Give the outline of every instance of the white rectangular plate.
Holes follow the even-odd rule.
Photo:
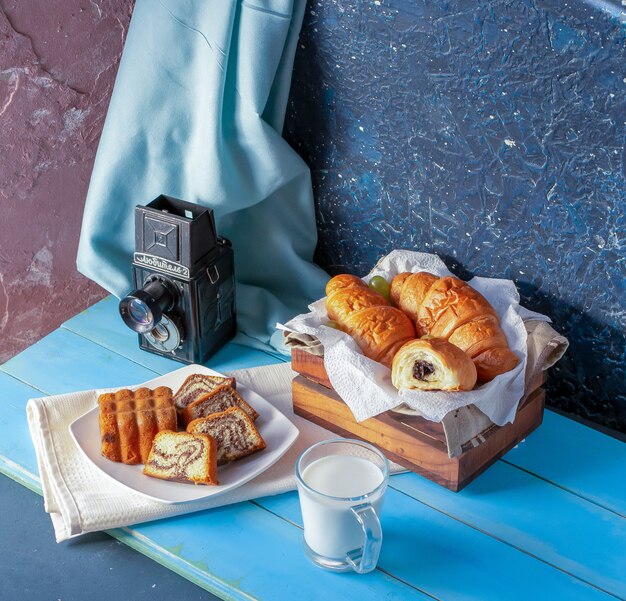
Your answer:
[[[255,423],[268,448],[237,461],[218,467],[218,479],[220,484],[215,486],[199,485],[172,482],[149,477],[143,474],[143,465],[131,465],[110,461],[101,455],[101,449],[97,400],[99,394],[117,389],[93,390],[95,407],[72,423],[69,428],[74,441],[85,457],[103,473],[125,487],[149,499],[167,504],[191,502],[221,494],[242,485],[262,473],[282,457],[295,441],[299,434],[297,427],[284,415],[269,402],[253,391],[237,384],[237,390],[242,396],[260,415]],[[186,378],[191,374],[198,373],[213,375],[223,375],[208,368],[198,365],[190,365],[139,385],[128,386],[128,388],[167,386],[175,393]]]

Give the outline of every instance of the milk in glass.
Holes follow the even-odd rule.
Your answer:
[[[306,543],[314,552],[326,557],[343,559],[349,551],[360,548],[363,543],[363,530],[354,514],[350,511],[350,507],[366,502],[370,502],[379,516],[384,491],[378,491],[376,495],[366,499],[349,500],[371,493],[383,482],[384,478],[380,468],[369,460],[359,457],[347,455],[331,455],[315,460],[302,471],[302,480],[310,487],[319,493],[328,497],[315,496],[308,490],[301,491],[301,505],[303,517]]]

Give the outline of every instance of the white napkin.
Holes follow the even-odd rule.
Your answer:
[[[547,317],[527,310],[520,306],[518,292],[513,282],[509,280],[475,277],[468,283],[482,294],[492,305],[500,317],[502,327],[510,347],[521,360],[516,368],[471,391],[464,392],[416,391],[397,391],[392,384],[389,369],[363,355],[353,338],[343,332],[324,326],[328,321],[324,298],[312,304],[309,313],[297,316],[280,328],[314,336],[319,339],[324,348],[324,365],[334,389],[350,408],[358,422],[396,407],[402,403],[417,411],[431,421],[439,422],[451,411],[472,404],[477,407],[499,426],[513,421],[519,400],[524,396],[524,377],[527,359],[527,337],[524,320],[529,319],[549,321]],[[390,281],[397,273],[427,271],[441,277],[452,275],[438,255],[399,250],[395,250],[381,260],[369,274],[363,278],[367,282],[376,274]]]
[[[82,392],[59,395],[29,400],[26,410],[31,436],[34,444],[44,497],[45,510],[50,514],[58,542],[89,532],[110,529],[282,493],[296,488],[295,462],[301,452],[318,441],[337,437],[333,433],[293,414],[291,395],[291,381],[295,374],[288,364],[275,365],[235,371],[231,373],[240,383],[261,395],[290,419],[299,429],[300,435],[288,452],[273,466],[253,480],[229,492],[197,502],[169,505],[149,500],[113,482],[90,463],[77,448],[69,432],[69,425],[76,419],[93,408],[93,394]],[[403,468],[392,464],[392,471],[397,472]]]

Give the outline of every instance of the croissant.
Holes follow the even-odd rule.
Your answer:
[[[367,288],[367,286],[363,280],[357,276],[349,274],[340,274],[330,279],[326,286],[326,295],[329,296],[334,292],[341,289],[356,287]]]
[[[385,298],[368,287],[358,277],[342,274],[331,279],[327,286],[328,295],[326,301],[326,305],[329,318],[337,322],[340,328],[354,338],[364,355],[391,368],[393,357],[399,348],[408,341],[415,338],[415,328],[409,317],[399,309],[389,306]],[[360,280],[361,285],[354,280]]]
[[[477,379],[477,370],[469,356],[456,346],[443,339],[434,338],[414,340],[403,345],[394,357],[392,367],[392,384],[399,389],[446,390],[450,391],[471,390],[475,386]]]
[[[329,318],[341,324],[346,317],[356,311],[369,307],[381,305],[387,305],[387,301],[382,295],[367,287],[355,287],[341,288],[336,290],[327,296],[326,306]]]
[[[418,324],[419,310],[428,291],[438,278],[432,274],[425,272],[420,272],[415,274],[411,274],[404,280],[400,292],[398,306],[406,313],[410,316],[412,320]]]
[[[399,282],[396,286],[396,293],[399,307],[414,319],[418,336],[428,335],[445,339],[467,353],[473,361],[476,367],[478,378],[481,382],[487,382],[512,369],[519,363],[519,358],[510,350],[505,336],[501,328],[497,314],[491,305],[480,293],[463,281],[453,276],[439,278],[426,272],[420,272],[412,275],[398,274]],[[394,289],[395,277],[390,288]]]
[[[415,337],[415,330],[411,321],[401,310],[388,306],[372,306],[351,314],[340,324],[344,330],[354,338],[364,355],[391,368],[394,353],[405,343]]]

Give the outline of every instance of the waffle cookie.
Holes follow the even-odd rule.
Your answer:
[[[112,461],[134,464],[145,463],[148,457],[154,437],[161,430],[175,430],[177,426],[177,417],[173,402],[172,390],[167,387],[158,387],[153,390],[146,388],[140,388],[134,391],[124,389],[100,395],[98,399],[101,442],[101,451],[103,456]]]
[[[146,475],[157,478],[179,482],[212,485],[218,485],[217,472],[217,447],[215,439],[205,434],[195,434],[184,432],[163,431],[158,433],[154,439],[148,459],[143,471]]]
[[[224,411],[194,420],[187,425],[187,432],[194,433],[203,433],[212,436],[217,441],[217,461],[219,465],[239,459],[258,451],[266,448],[266,444],[249,415],[239,407],[230,407]]]
[[[193,420],[215,413],[223,412],[230,407],[237,406],[244,410],[253,420],[257,420],[258,414],[241,396],[236,390],[227,384],[223,384],[214,390],[201,396],[186,407],[179,415],[181,422],[185,426]]]
[[[200,374],[193,374],[187,377],[174,396],[174,403],[178,411],[181,412],[189,405],[203,395],[212,391],[223,384],[227,384],[233,388],[236,388],[235,379],[229,377]]]

